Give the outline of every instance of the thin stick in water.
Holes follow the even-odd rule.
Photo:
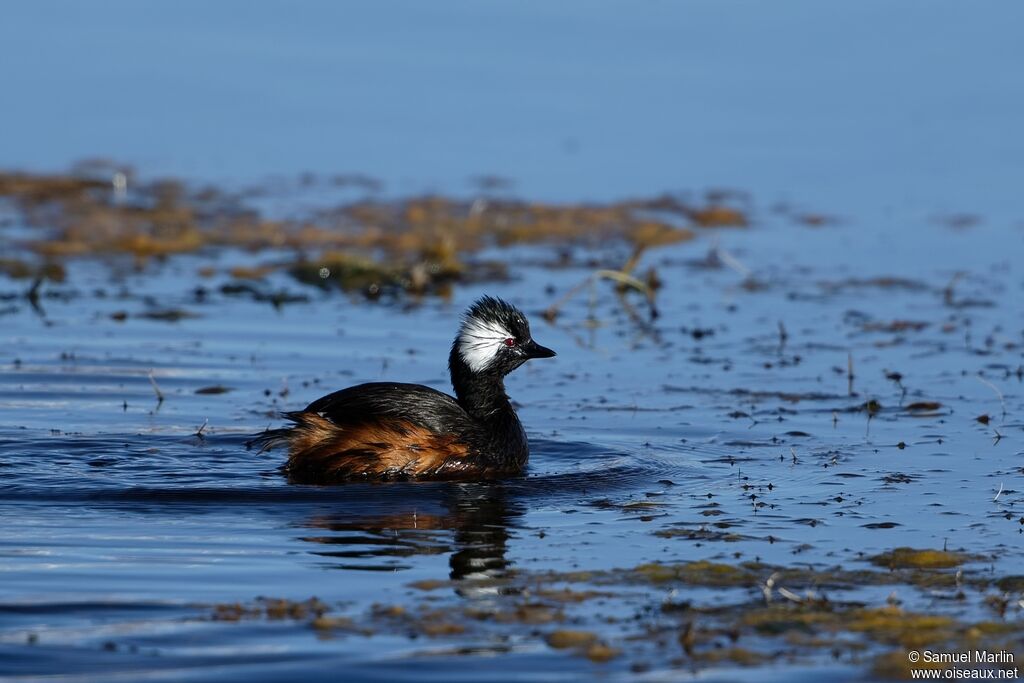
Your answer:
[[[853,386],[854,380],[855,374],[854,376],[853,363],[852,352],[848,354],[848,395],[853,397],[854,393]]]
[[[156,383],[153,371],[149,371],[148,378],[156,395],[158,401],[158,405],[163,403],[164,399],[164,395]]]
[[[1004,397],[1001,391],[992,383],[979,375],[975,375],[975,377],[978,381],[992,389],[995,392],[1001,403],[1002,416],[1005,420],[1006,414],[1006,406]]]

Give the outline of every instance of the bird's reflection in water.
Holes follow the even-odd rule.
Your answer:
[[[358,492],[344,507],[310,519],[307,525],[327,533],[302,537],[306,541],[328,546],[311,552],[329,560],[332,568],[369,571],[375,570],[392,571],[412,568],[415,556],[449,553],[450,578],[459,583],[456,589],[460,594],[477,593],[479,589],[471,585],[477,580],[503,577],[510,564],[506,556],[511,530],[523,512],[521,505],[511,500],[505,487],[498,483],[428,485],[375,486]]]

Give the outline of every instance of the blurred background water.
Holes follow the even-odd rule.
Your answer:
[[[1024,50],[1018,31],[1024,10],[1017,2],[851,2],[704,0],[685,2],[413,2],[137,2],[114,0],[97,5],[46,1],[7,5],[0,26],[1,155],[5,166],[54,169],[96,155],[136,164],[147,172],[231,182],[281,174],[357,172],[380,178],[390,193],[465,192],[472,177],[491,173],[510,179],[519,193],[538,199],[614,199],[665,190],[738,187],[770,200],[793,197],[842,212],[912,207],[926,211],[981,210],[1003,213],[1014,207],[1024,155],[1024,80],[1018,76]]]

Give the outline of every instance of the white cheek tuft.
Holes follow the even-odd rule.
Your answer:
[[[505,344],[505,340],[513,336],[501,325],[492,321],[486,321],[473,318],[466,321],[463,326],[459,336],[458,347],[459,354],[473,372],[481,372],[488,367]]]

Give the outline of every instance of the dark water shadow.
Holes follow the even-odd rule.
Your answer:
[[[5,500],[65,503],[114,503],[138,512],[175,504],[220,511],[231,505],[255,505],[271,512],[293,505],[325,505],[362,515],[426,508],[461,492],[499,487],[510,500],[529,500],[531,505],[560,505],[584,495],[632,490],[665,478],[686,479],[702,474],[682,464],[682,452],[637,454],[592,443],[533,439],[531,463],[525,475],[489,482],[355,482],[321,485],[289,483],[279,469],[283,458],[276,452],[259,456],[245,450],[246,435],[222,435],[203,438],[159,435],[109,435],[41,440],[0,438],[0,464],[25,472],[26,476],[0,482]]]
[[[412,556],[449,554],[450,578],[454,581],[502,577],[509,565],[506,555],[515,529],[519,526],[527,507],[523,500],[515,498],[501,482],[476,484],[453,484],[438,489],[435,496],[417,496],[389,509],[356,510],[349,506],[309,518],[300,525],[312,529],[317,533],[302,536],[300,540],[320,545],[308,551],[324,560],[326,567],[345,570],[388,571],[412,568]]]
[[[590,499],[635,491],[670,477],[681,480],[694,475],[679,464],[678,453],[632,453],[598,444],[533,438],[530,469],[522,476],[487,482],[404,482],[307,485],[290,483],[279,468],[282,457],[278,452],[260,456],[244,449],[245,434],[224,434],[205,437],[118,434],[41,440],[0,440],[0,457],[34,476],[0,482],[0,492],[8,503],[113,509],[132,515],[157,518],[181,514],[195,520],[206,516],[233,519],[244,525],[262,518],[281,530],[300,530],[295,535],[318,564],[330,569],[392,572],[416,568],[418,557],[448,554],[451,580],[500,577],[509,567],[508,550],[528,511],[541,509],[556,510]]]
[[[501,577],[509,566],[507,552],[528,511],[576,504],[595,495],[608,495],[618,491],[632,491],[668,476],[681,475],[680,465],[652,456],[646,459],[591,444],[535,440],[533,462],[527,475],[489,482],[399,482],[383,484],[354,483],[317,487],[287,487],[300,497],[315,496],[319,504],[315,513],[294,524],[301,528],[315,530],[299,538],[319,546],[309,551],[323,560],[325,567],[344,570],[393,571],[415,567],[414,556],[449,554],[450,578],[457,581]]]

